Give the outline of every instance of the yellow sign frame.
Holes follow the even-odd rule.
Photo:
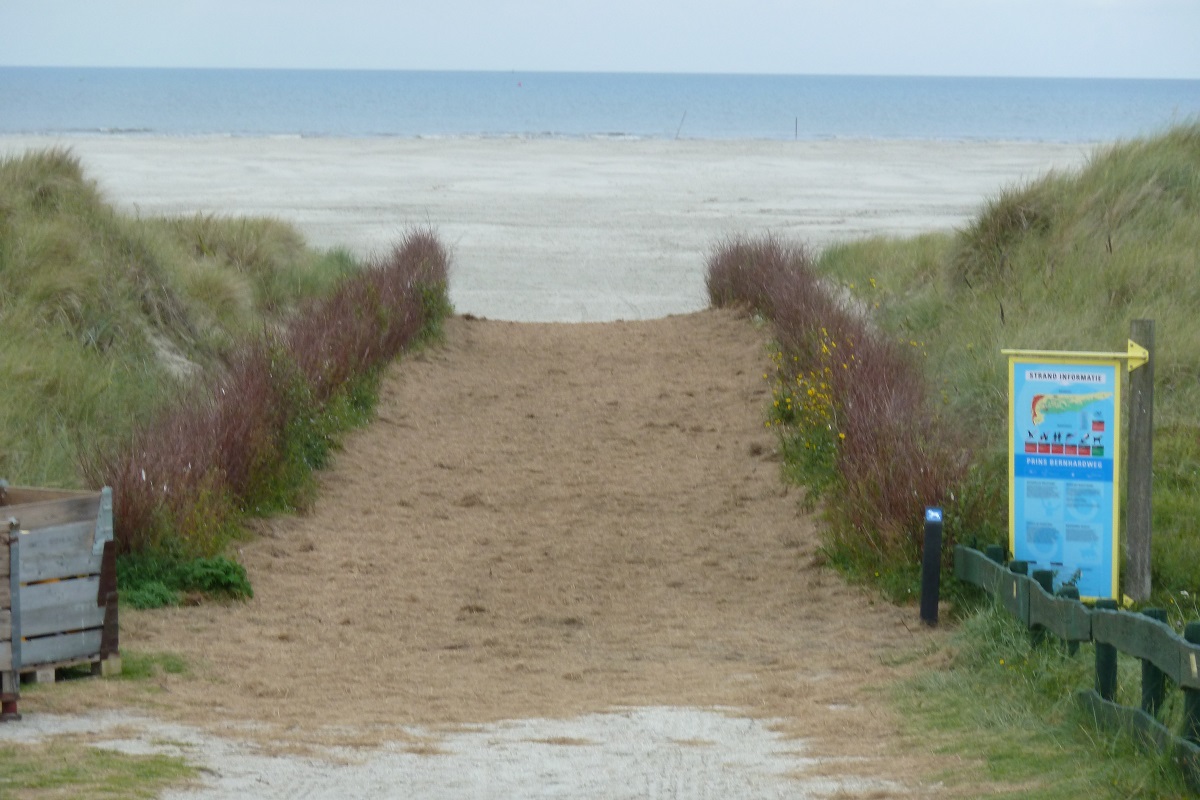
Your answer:
[[[1014,350],[1001,350],[1008,358],[1008,403],[1009,551],[1017,557],[1016,536],[1018,524],[1017,507],[1016,441],[1017,437],[1016,382],[1016,366],[1018,362],[1032,364],[1071,367],[1103,367],[1112,369],[1114,378],[1113,397],[1113,433],[1112,456],[1111,584],[1109,597],[1115,599],[1121,598],[1119,581],[1121,544],[1120,506],[1121,452],[1121,420],[1122,362],[1127,362],[1129,371],[1147,363],[1149,353],[1130,339],[1127,353]],[[1088,602],[1100,599],[1096,595],[1080,597]]]

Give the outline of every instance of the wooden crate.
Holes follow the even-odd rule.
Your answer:
[[[0,488],[0,696],[6,713],[14,714],[21,673],[53,674],[55,668],[91,663],[98,671],[104,661],[118,657],[118,618],[111,490],[79,492],[17,487]]]

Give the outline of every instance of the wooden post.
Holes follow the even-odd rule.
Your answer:
[[[9,581],[11,669],[0,673],[0,722],[16,721],[22,719],[18,709],[20,686],[21,646],[21,613],[19,587],[20,554],[18,528],[15,520],[10,520],[7,531],[0,535],[0,545],[9,550],[9,575],[0,577]]]
[[[1034,570],[1032,576],[1033,580],[1037,583],[1049,594],[1053,594],[1053,577],[1054,573],[1050,570]],[[1032,632],[1032,642],[1035,647],[1042,645],[1045,641],[1046,637],[1046,629],[1040,625],[1036,625]],[[1031,592],[1034,591],[1031,586]],[[1032,600],[1030,604],[1032,607]]]
[[[1154,320],[1133,320],[1130,327],[1130,339],[1148,350],[1150,355],[1146,364],[1130,372],[1129,416],[1130,420],[1127,461],[1127,513],[1125,538],[1128,570],[1125,581],[1125,593],[1136,601],[1144,601],[1150,598],[1151,521],[1154,362]]]
[[[1056,594],[1059,596],[1079,602],[1080,595],[1077,587],[1072,585],[1063,585]],[[1079,642],[1074,640],[1066,641],[1066,649],[1069,656],[1076,656],[1079,651]]]
[[[1165,677],[1162,671],[1147,659],[1141,659],[1142,677],[1141,693],[1142,697],[1141,704],[1142,710],[1154,717],[1163,704],[1165,697]],[[1167,622],[1167,613],[1165,609],[1149,608],[1142,611],[1143,615],[1160,622]]]
[[[1183,691],[1184,699],[1182,735],[1186,739],[1194,743],[1200,744],[1200,690],[1185,687]],[[1189,643],[1200,644],[1200,622],[1190,622],[1185,626],[1184,637]]]
[[[1095,642],[1096,693],[1103,699],[1112,702],[1116,696],[1118,672],[1118,652],[1114,645]],[[1098,609],[1117,611],[1118,606],[1114,599],[1099,599],[1094,606]]]

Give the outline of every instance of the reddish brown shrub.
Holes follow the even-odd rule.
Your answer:
[[[90,455],[81,466],[92,485],[107,485],[113,488],[115,535],[122,552],[176,546],[191,554],[210,554],[222,544],[236,515],[257,511],[257,504],[277,505],[313,467],[312,449],[328,446],[313,440],[324,436],[314,421],[328,401],[351,382],[384,366],[420,336],[433,332],[450,309],[446,296],[449,264],[447,253],[431,230],[411,231],[386,257],[376,260],[325,297],[312,299],[279,332],[266,332],[261,339],[244,343],[219,371],[205,375],[157,415],[137,425],[128,443],[113,452]]]
[[[923,507],[942,503],[964,476],[968,462],[957,432],[932,412],[915,348],[890,340],[875,329],[867,318],[817,277],[805,250],[768,237],[758,240],[736,238],[719,243],[709,260],[707,284],[713,306],[748,306],[773,319],[776,338],[783,352],[782,368],[789,371],[783,383],[790,386],[797,375],[816,371],[830,383],[839,432],[834,491],[828,502],[834,537],[854,549],[911,562],[920,559]]]

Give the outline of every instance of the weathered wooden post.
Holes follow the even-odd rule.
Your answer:
[[[1149,357],[1147,363],[1130,371],[1128,462],[1127,491],[1126,547],[1128,570],[1125,583],[1125,593],[1137,601],[1144,601],[1150,598],[1151,510],[1153,443],[1154,336],[1154,320],[1131,321],[1130,339],[1148,351]]]
[[[1142,677],[1141,693],[1142,697],[1141,704],[1143,711],[1154,717],[1163,704],[1165,697],[1165,677],[1162,671],[1147,659],[1141,659]],[[1149,608],[1140,613],[1159,622],[1167,622],[1167,613],[1165,609]]]
[[[1194,743],[1200,744],[1200,689],[1185,688],[1183,689],[1184,699],[1182,735]],[[1184,637],[1189,643],[1200,644],[1200,622],[1190,622],[1185,626]]]
[[[1054,573],[1050,570],[1034,570],[1032,576],[1033,580],[1038,584],[1049,594],[1053,594],[1053,577]],[[1035,647],[1044,644],[1046,637],[1046,631],[1043,626],[1039,625],[1032,630],[1032,642]]]
[[[1073,585],[1063,585],[1057,592],[1058,596],[1078,602],[1080,597],[1079,589]],[[1066,649],[1069,656],[1074,656],[1078,654],[1079,650],[1079,642],[1075,640],[1070,640],[1066,642]]]
[[[16,721],[22,719],[18,709],[20,682],[21,648],[20,621],[21,615],[18,571],[13,567],[20,563],[18,526],[15,519],[10,519],[5,529],[0,535],[0,546],[3,550],[3,568],[0,572],[0,616],[0,639],[5,639],[0,650],[0,722]]]
[[[920,613],[920,619],[927,625],[932,627],[938,625],[938,606],[940,590],[941,551],[942,545],[943,515],[942,508],[928,507],[925,512]]]
[[[1097,642],[1095,644],[1095,669],[1096,673],[1095,686],[1097,694],[1103,699],[1110,702],[1114,701],[1116,695],[1118,672],[1118,651],[1114,645]],[[1096,609],[1116,611],[1119,607],[1115,599],[1098,599],[1095,604]]]

